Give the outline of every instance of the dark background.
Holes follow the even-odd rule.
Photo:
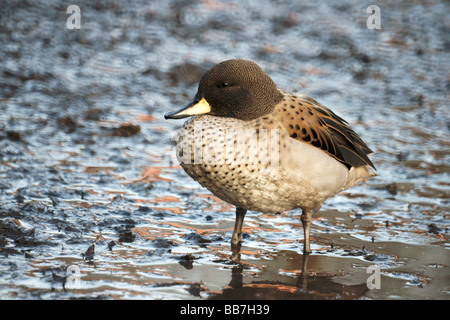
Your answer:
[[[0,12],[0,299],[60,299],[79,298],[124,299],[291,298],[448,299],[450,290],[448,229],[450,161],[448,91],[449,42],[448,1],[265,1],[34,1],[1,1]],[[182,171],[173,155],[173,138],[182,121],[165,121],[162,115],[187,104],[195,94],[197,82],[205,70],[224,59],[239,58],[255,60],[282,89],[309,94],[344,118],[376,153],[372,157],[380,175],[329,200],[313,220],[309,286],[298,285],[301,262],[301,236],[300,211],[267,216],[250,211],[244,226],[244,270],[236,270],[228,261],[230,237],[234,219],[233,208],[210,195]],[[366,289],[367,267],[374,264],[381,269],[381,289]],[[381,30],[367,29],[368,5],[378,5],[381,10]],[[81,7],[81,30],[66,28],[69,5]],[[78,287],[68,287],[68,266],[77,267]]]

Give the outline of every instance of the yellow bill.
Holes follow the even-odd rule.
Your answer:
[[[191,116],[205,114],[209,113],[211,111],[211,107],[207,101],[203,98],[202,97],[200,101],[195,101],[195,100],[188,105],[184,108],[180,110],[166,114],[164,119],[179,119]]]

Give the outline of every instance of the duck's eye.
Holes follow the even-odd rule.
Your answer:
[[[232,85],[228,82],[222,82],[220,85],[221,88],[229,87]]]

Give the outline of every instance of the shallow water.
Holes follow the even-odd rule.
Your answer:
[[[381,4],[381,30],[369,30],[366,25],[368,2],[354,1],[312,4],[301,1],[242,2],[194,1],[127,2],[113,1],[78,1],[81,11],[81,30],[66,29],[66,1],[6,1],[0,8],[0,271],[0,299],[68,299],[72,298],[127,299],[450,299],[449,245],[450,149],[449,139],[450,121],[448,105],[449,25],[445,19],[449,4],[442,1],[388,1]],[[165,121],[162,115],[188,103],[194,95],[199,77],[212,65],[227,58],[248,58],[259,63],[282,89],[307,93],[345,118],[375,152],[372,158],[379,175],[328,200],[321,211],[313,216],[312,251],[308,263],[309,277],[302,276],[302,230],[299,210],[272,216],[249,211],[244,224],[243,267],[229,263],[229,244],[234,221],[234,208],[214,197],[185,174],[175,161],[173,138],[182,121]],[[367,283],[371,264],[380,270],[380,289],[369,289]]]

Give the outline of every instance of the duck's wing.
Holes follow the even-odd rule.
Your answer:
[[[307,143],[321,149],[345,165],[350,169],[351,167],[370,166],[375,169],[374,165],[368,157],[372,151],[348,125],[348,123],[328,108],[322,105],[313,99],[302,95],[294,95],[285,93],[284,98],[276,107],[282,115],[281,119],[291,138]],[[289,113],[284,115],[282,113]]]

